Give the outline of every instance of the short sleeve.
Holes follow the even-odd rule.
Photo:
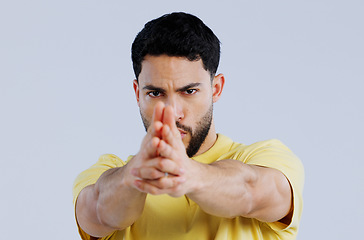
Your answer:
[[[285,230],[294,234],[298,231],[298,227],[302,212],[303,204],[303,196],[302,198],[304,183],[304,168],[299,158],[286,146],[278,140],[274,139],[255,143],[245,147],[235,153],[234,159],[242,160],[244,163],[276,169],[284,174],[288,180],[292,188],[293,194],[293,213],[291,221],[288,226],[282,224],[278,222],[274,223],[267,223],[273,230],[278,231]]]
[[[73,203],[75,204],[77,198],[82,189],[88,186],[96,183],[96,182],[102,174],[104,172],[112,168],[124,166],[126,164],[120,158],[115,155],[111,154],[105,154],[101,156],[100,157],[97,163],[96,163],[86,170],[80,173],[77,177],[74,182],[73,189]]]
[[[106,171],[113,168],[118,167],[124,166],[125,162],[115,155],[109,154],[103,154],[96,163],[86,170],[80,173],[77,177],[74,182],[73,189],[73,197],[74,211],[76,204],[77,198],[80,192],[86,187],[90,185],[95,184],[101,175]],[[89,240],[93,239],[81,229],[77,222],[77,224],[81,238]]]

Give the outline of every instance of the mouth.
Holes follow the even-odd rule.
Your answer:
[[[181,135],[181,139],[185,142],[188,136],[192,137],[192,128],[188,126],[184,125],[177,121],[176,120],[176,124],[177,128]]]
[[[179,132],[180,132],[182,140],[187,134],[187,132],[179,128],[178,127]]]

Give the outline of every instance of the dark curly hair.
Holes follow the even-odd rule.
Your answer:
[[[212,77],[215,75],[219,64],[220,54],[220,42],[211,29],[204,24],[200,19],[193,15],[181,12],[177,12],[164,15],[145,24],[144,28],[138,33],[132,45],[132,53],[133,69],[137,80],[141,71],[142,63],[146,55],[158,56],[164,54],[171,56],[186,57],[188,60],[193,61],[201,59],[205,70],[209,71]]]

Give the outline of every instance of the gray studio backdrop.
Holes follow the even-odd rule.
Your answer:
[[[144,132],[132,89],[133,72],[130,57],[131,42],[146,21],[172,11],[187,11],[198,16],[215,31],[222,43],[222,59],[218,71],[226,75],[227,82],[222,98],[214,107],[217,130],[239,142],[248,143],[278,137],[302,159],[306,172],[304,199],[304,212],[298,239],[357,239],[364,223],[363,132],[364,30],[363,1],[215,1],[105,1],[13,1],[0,2],[0,157],[1,161],[0,188],[0,233],[2,239],[79,239],[74,219],[71,190],[73,181],[79,172],[93,164],[102,153],[113,153],[124,159],[129,155],[137,152]]]

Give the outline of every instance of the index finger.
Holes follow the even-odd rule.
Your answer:
[[[150,133],[154,136],[161,137],[160,131],[161,129],[163,118],[163,114],[165,106],[163,102],[157,102],[155,106],[153,112],[152,120],[148,130],[149,134]]]
[[[157,102],[154,108],[152,120],[152,123],[158,121],[162,122],[163,120],[163,113],[165,106],[163,102],[159,101],[160,102]]]
[[[175,114],[173,108],[170,106],[166,106],[164,111],[163,118],[163,123],[167,125],[168,125],[169,129],[171,130],[173,135],[176,136],[180,136],[180,134],[177,128],[175,120]]]

